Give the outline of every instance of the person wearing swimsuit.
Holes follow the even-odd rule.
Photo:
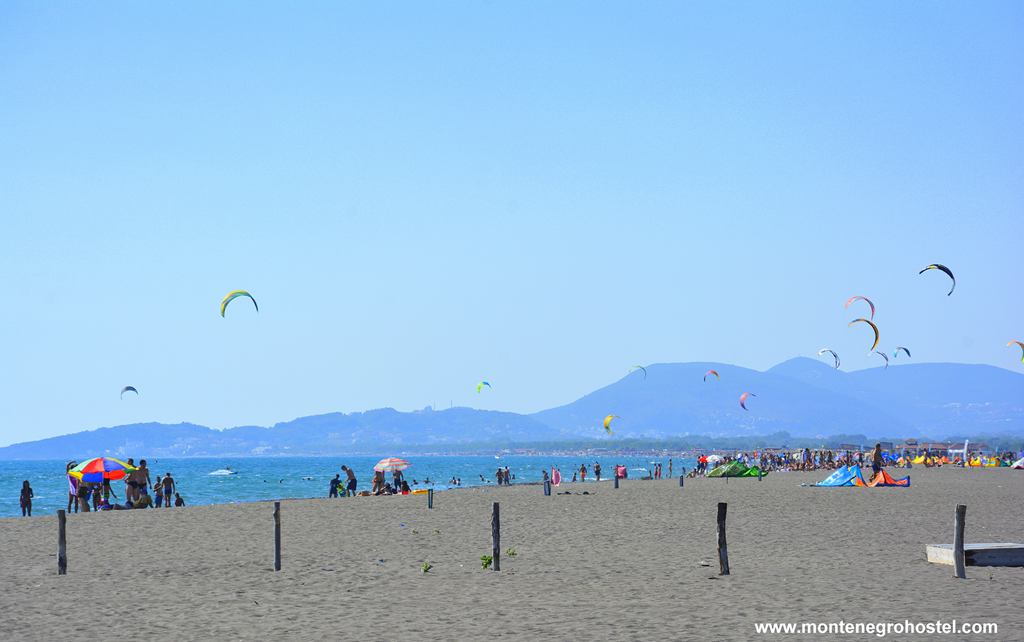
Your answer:
[[[23,483],[20,494],[20,505],[23,517],[26,516],[30,517],[32,510],[32,501],[34,494],[32,489],[28,480],[24,480]]]

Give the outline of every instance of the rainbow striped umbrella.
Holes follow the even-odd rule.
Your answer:
[[[403,470],[409,467],[411,465],[408,461],[398,458],[385,458],[380,461],[374,466],[374,470],[379,472],[382,471],[388,471]]]
[[[101,482],[105,479],[116,480],[122,479],[136,468],[126,463],[116,459],[107,457],[96,457],[84,461],[70,470],[68,474],[86,482],[95,483]]]

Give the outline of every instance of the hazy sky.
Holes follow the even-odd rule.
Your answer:
[[[191,421],[219,427],[276,422],[320,412],[453,404],[527,412],[561,404],[621,377],[633,363],[712,360],[759,368],[832,346],[850,369],[870,367],[868,328],[845,326],[860,311],[842,309],[847,296],[865,293],[877,302],[883,350],[908,345],[918,361],[982,362],[1021,371],[1020,354],[1004,344],[1024,337],[1021,230],[1024,183],[1024,4],[1018,2],[502,3],[1,3],[0,12],[0,444],[134,421]],[[241,300],[219,317],[221,296],[243,287],[260,301],[259,315]],[[944,274],[916,272],[931,261],[952,266],[960,282],[952,297]],[[131,384],[142,396],[118,400],[120,387]],[[485,377],[494,387],[477,396],[474,384]]]

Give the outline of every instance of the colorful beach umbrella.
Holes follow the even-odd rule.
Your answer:
[[[122,479],[136,468],[126,463],[116,459],[107,457],[95,457],[84,461],[71,469],[68,474],[86,482],[95,483],[101,482],[105,479],[114,480]]]
[[[384,471],[388,471],[403,470],[407,468],[411,465],[408,461],[398,458],[385,458],[380,461],[374,466],[374,470],[379,472]]]

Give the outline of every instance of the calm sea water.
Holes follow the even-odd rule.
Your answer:
[[[380,457],[307,457],[147,459],[152,478],[170,472],[188,505],[198,505],[294,498],[326,497],[328,493],[329,482],[344,463],[357,473],[359,490],[369,490],[373,466]],[[637,457],[597,458],[554,456],[414,456],[407,458],[413,466],[405,471],[406,480],[419,482],[413,488],[449,489],[449,480],[460,477],[463,487],[494,484],[496,468],[508,466],[516,478],[513,483],[540,482],[542,470],[558,467],[567,481],[583,462],[588,467],[588,483],[592,478],[592,468],[595,461],[601,462],[604,477],[610,477],[615,464],[625,464],[631,477],[642,477],[653,468],[652,461],[662,462],[664,474],[668,476],[668,458]],[[67,484],[63,461],[0,461],[0,517],[20,516],[19,493],[23,480],[28,480],[34,491],[33,515],[53,514],[67,504]],[[681,474],[681,466],[691,469],[694,459],[673,458],[675,475]],[[122,503],[124,499],[124,482],[118,481],[111,485]],[[232,475],[210,474],[229,468],[237,473]]]

